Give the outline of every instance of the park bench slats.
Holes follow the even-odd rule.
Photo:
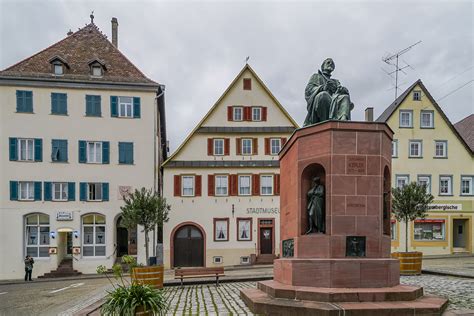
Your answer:
[[[175,269],[175,279],[180,279],[181,281],[181,285],[183,285],[183,280],[185,279],[194,278],[215,277],[216,279],[216,286],[220,285],[219,284],[219,277],[224,276],[224,267],[212,267],[208,268],[193,268],[179,269]]]

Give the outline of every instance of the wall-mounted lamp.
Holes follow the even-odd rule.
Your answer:
[[[75,238],[77,238],[75,239],[79,238],[79,232],[78,231],[74,231],[73,233]]]
[[[56,235],[55,231],[51,231],[50,233],[50,237],[53,239],[55,239]]]

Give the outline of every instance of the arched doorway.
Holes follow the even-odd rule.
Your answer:
[[[193,225],[184,225],[177,230],[174,235],[173,244],[174,259],[173,266],[176,267],[195,267],[204,266],[204,238],[202,233],[200,229]]]
[[[117,257],[121,257],[125,255],[137,255],[137,229],[129,229],[125,227],[122,223],[122,218],[120,215],[117,220],[116,227],[116,245]]]

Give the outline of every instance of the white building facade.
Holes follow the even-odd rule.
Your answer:
[[[236,265],[263,262],[270,262],[279,255],[279,169],[278,152],[287,139],[298,126],[255,73],[250,66],[246,65],[215,104],[188,137],[163,165],[164,195],[171,206],[170,219],[164,226],[163,235],[165,268],[171,267]]]
[[[160,93],[160,85],[147,78],[117,48],[117,43],[110,43],[92,22],[75,33],[70,32],[66,38],[42,51],[0,72],[0,146],[1,150],[0,161],[1,174],[0,195],[0,279],[22,278],[24,274],[23,258],[29,254],[35,259],[33,278],[54,270],[65,260],[71,261],[73,269],[83,273],[95,273],[97,265],[104,265],[109,268],[124,254],[137,255],[139,262],[145,262],[144,235],[139,232],[120,227],[119,219],[120,208],[123,204],[123,195],[134,189],[143,187],[158,190],[159,176],[154,172],[161,153],[159,136],[160,124],[157,97]]]

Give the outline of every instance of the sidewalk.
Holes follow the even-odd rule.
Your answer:
[[[474,255],[466,256],[456,256],[444,257],[428,258],[423,258],[422,272],[426,274],[432,274],[454,276],[461,277],[474,278]]]

